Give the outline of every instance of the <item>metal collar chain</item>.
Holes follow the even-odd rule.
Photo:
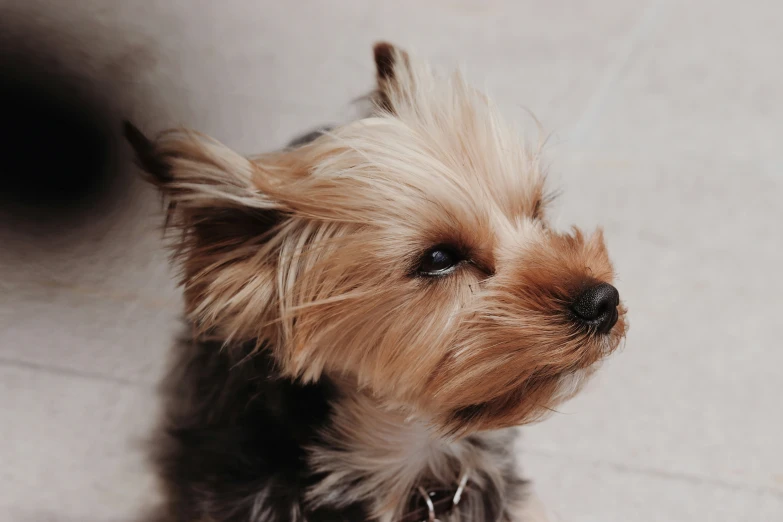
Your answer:
[[[437,518],[448,514],[459,504],[467,485],[469,479],[469,475],[466,471],[461,477],[456,489],[439,489],[428,491],[422,486],[417,487],[416,491],[420,498],[424,502],[424,506],[414,509],[406,514],[399,522],[442,522]]]

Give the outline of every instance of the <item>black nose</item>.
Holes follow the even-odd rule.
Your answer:
[[[616,288],[607,283],[603,283],[589,288],[582,293],[574,302],[571,309],[580,321],[596,328],[599,333],[608,333],[618,320],[618,316],[619,294]]]

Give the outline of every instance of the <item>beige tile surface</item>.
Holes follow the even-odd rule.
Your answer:
[[[551,182],[564,192],[552,210],[558,224],[603,225],[618,269],[620,290],[631,310],[631,329],[624,349],[609,361],[589,389],[544,423],[525,429],[520,451],[542,498],[564,521],[783,521],[783,422],[780,339],[783,196],[783,160],[778,143],[783,132],[783,47],[779,30],[783,8],[779,2],[569,1],[359,1],[82,1],[64,6],[52,0],[0,1],[0,20],[22,12],[24,39],[33,43],[43,29],[79,60],[75,70],[115,103],[117,111],[151,130],[182,123],[197,127],[248,153],[277,147],[298,132],[351,115],[351,101],[372,87],[370,44],[380,38],[398,42],[446,67],[463,63],[470,77],[490,91],[513,118],[535,133],[526,109],[532,110],[550,132]],[[80,226],[41,236],[0,223],[0,521],[121,521],[149,503],[152,493],[139,444],[155,414],[152,390],[169,343],[178,330],[179,295],[159,237],[160,207],[152,191],[133,182],[116,205]]]
[[[15,302],[0,315],[0,360],[15,361],[29,365],[53,368],[64,372],[98,376],[119,382],[153,384],[162,370],[165,355],[174,337],[184,331],[179,307],[160,300],[139,296],[132,288],[122,291],[105,288],[53,283],[12,286]]]
[[[530,474],[535,477],[541,499],[549,508],[552,522],[573,521],[606,522],[651,521],[657,522],[686,521],[732,522],[737,521],[778,521],[783,510],[783,497],[772,494],[766,490],[689,477],[598,461],[591,462],[576,458],[528,453],[525,457]]]
[[[152,478],[146,469],[141,450],[155,414],[156,404],[147,390],[99,378],[61,374],[51,370],[5,363],[0,369],[0,438],[3,442],[0,496],[0,519],[11,522],[68,521],[102,521],[127,520],[142,505],[156,497]]]

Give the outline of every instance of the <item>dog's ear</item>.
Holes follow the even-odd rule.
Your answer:
[[[217,209],[230,209],[255,215],[268,211],[280,210],[282,205],[268,197],[260,188],[264,184],[256,164],[213,139],[188,130],[173,130],[164,132],[154,141],[150,140],[132,124],[124,122],[125,137],[134,150],[138,164],[149,176],[149,181],[156,185],[170,202],[186,211],[207,212]]]
[[[387,42],[378,42],[373,47],[374,62],[376,67],[377,89],[375,97],[376,104],[383,110],[391,113],[395,113],[395,104],[413,85],[413,72],[411,68],[410,56],[404,51]]]
[[[285,206],[271,198],[261,190],[262,178],[257,165],[216,141],[191,131],[179,130],[165,132],[153,142],[129,122],[124,122],[124,133],[136,154],[137,162],[153,184],[157,186],[168,203],[167,221],[198,239],[198,252],[209,252],[217,249],[224,250],[231,245],[245,242],[254,237],[265,234],[279,221]]]
[[[256,285],[256,292],[251,298],[264,300],[272,291],[276,258],[273,252],[263,253],[276,228],[289,216],[286,206],[269,195],[263,188],[272,186],[258,165],[214,140],[190,131],[167,131],[154,140],[149,140],[135,127],[126,121],[123,133],[135,152],[138,164],[148,176],[149,181],[159,188],[168,205],[167,226],[180,232],[174,235],[176,256],[182,267],[187,308],[193,319],[207,330],[215,328],[217,322],[230,322],[233,308],[251,305],[237,297],[243,293],[243,286]],[[227,330],[235,331],[238,327],[228,325]]]

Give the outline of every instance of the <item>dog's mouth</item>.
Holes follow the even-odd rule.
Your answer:
[[[446,417],[443,424],[449,434],[458,435],[478,431],[500,429],[529,423],[539,419],[547,412],[540,406],[525,391],[523,386],[495,398],[484,402],[459,408],[451,411]]]
[[[577,337],[581,340],[572,344],[567,352],[552,353],[550,358],[543,356],[537,369],[518,382],[493,391],[487,390],[487,399],[463,405],[454,406],[443,415],[441,425],[445,426],[448,433],[455,434],[511,427],[535,422],[554,411],[558,405],[574,396],[598,367],[601,361],[618,348],[626,332],[625,310],[622,304],[607,312],[614,315],[611,331],[602,331],[594,327],[572,332],[571,338]],[[492,381],[491,371],[484,378]]]
[[[471,432],[500,429],[532,423],[540,420],[547,415],[554,412],[557,405],[570,398],[577,393],[586,379],[595,370],[593,366],[586,369],[578,370],[570,374],[544,377],[533,377],[519,386],[490,400],[454,409],[445,416],[443,424],[449,434],[465,434]]]

